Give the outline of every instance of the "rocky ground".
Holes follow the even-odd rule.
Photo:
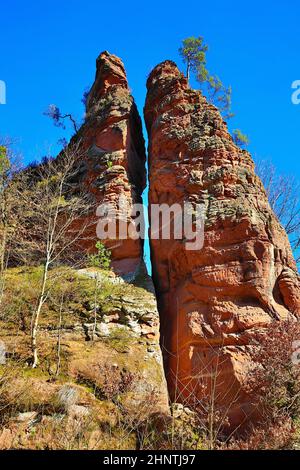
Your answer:
[[[40,361],[38,368],[32,369],[30,363],[30,329],[31,311],[36,300],[36,284],[39,278],[39,268],[16,268],[8,270],[6,276],[7,288],[1,312],[1,340],[2,359],[0,367],[0,415],[1,421],[0,448],[68,449],[77,448],[136,448],[138,444],[137,429],[145,419],[156,414],[168,414],[167,394],[162,366],[162,359],[159,345],[158,314],[153,293],[146,288],[152,283],[143,271],[134,284],[129,284],[108,271],[82,270],[78,272],[68,268],[54,269],[51,273],[52,282],[60,285],[52,292],[43,310],[38,338]],[[95,275],[98,279],[98,291],[95,295]]]

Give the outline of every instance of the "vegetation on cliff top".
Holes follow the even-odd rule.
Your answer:
[[[186,76],[189,84],[190,78],[190,73],[193,72],[198,83],[210,102],[214,104],[218,108],[225,119],[229,119],[234,116],[231,110],[231,100],[232,91],[231,87],[226,87],[218,76],[211,74],[207,68],[206,54],[208,50],[208,46],[205,44],[203,36],[195,37],[192,36],[187,38],[182,41],[182,45],[179,49],[179,53],[187,67],[186,72]],[[249,145],[249,138],[238,129],[233,132],[233,139],[236,144],[243,147]]]

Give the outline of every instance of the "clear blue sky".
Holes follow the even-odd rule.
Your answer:
[[[177,51],[182,39],[192,35],[203,35],[210,48],[208,55],[208,68],[233,88],[233,110],[237,116],[229,123],[232,128],[238,127],[250,136],[251,144],[249,148],[254,157],[272,159],[280,171],[300,176],[299,162],[300,154],[300,107],[291,103],[291,83],[300,78],[299,60],[300,14],[300,4],[298,0],[283,2],[269,0],[248,2],[234,1],[187,1],[155,0],[151,2],[129,1],[78,1],[63,0],[25,1],[11,0],[1,4],[1,28],[0,79],[7,83],[7,105],[0,105],[0,135],[8,135],[17,139],[17,146],[23,153],[26,161],[36,159],[45,154],[50,146],[55,154],[55,142],[64,135],[62,130],[54,128],[49,119],[41,114],[50,102],[59,105],[63,111],[73,112],[77,117],[82,117],[83,107],[80,101],[85,88],[93,83],[95,71],[95,59],[101,51],[106,50],[121,57],[125,64],[133,94],[141,112],[144,104],[146,77],[153,66],[165,59],[175,60],[181,66]]]

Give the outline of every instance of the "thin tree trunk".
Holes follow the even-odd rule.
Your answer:
[[[2,194],[1,212],[2,216],[1,215],[2,221],[2,230],[1,243],[0,264],[0,305],[1,305],[4,289],[4,274],[6,266],[5,259],[6,248],[7,240],[7,231],[8,231],[6,215],[6,211],[5,194],[4,195]]]
[[[6,247],[7,239],[7,226],[5,225],[3,230],[3,234],[1,246],[0,270],[0,307],[3,299],[5,281],[4,279],[4,275],[7,265],[5,258]]]
[[[48,223],[47,237],[46,254],[46,260],[44,268],[41,291],[40,294],[37,308],[34,317],[32,332],[32,345],[33,363],[32,367],[36,368],[38,364],[37,332],[38,332],[39,321],[41,310],[46,299],[46,286],[50,261],[54,259],[52,258],[53,250],[53,243],[54,235],[57,224],[59,208],[59,203],[62,193],[62,189],[64,178],[62,178],[59,187],[57,202],[55,210],[53,217],[50,212]]]
[[[59,377],[58,376],[60,372],[61,362],[61,335],[62,319],[63,299],[63,297],[62,297],[60,306],[59,317],[58,337],[57,342],[57,363],[56,368],[55,377]]]
[[[31,341],[33,360],[32,368],[36,368],[38,364],[38,358],[37,339],[37,335],[38,331],[40,314],[44,303],[46,298],[45,291],[46,293],[46,286],[48,274],[49,264],[48,258],[45,264],[42,283],[41,290],[36,311],[35,312],[33,318],[34,319],[32,327],[32,334]]]
[[[2,275],[5,269],[5,256],[7,237],[7,227],[5,226],[4,225],[3,234],[1,246],[1,250],[0,265],[0,269],[1,275]]]
[[[187,64],[187,73],[186,71],[187,83],[189,87],[190,72],[190,62],[188,59]]]
[[[209,411],[209,450],[213,450],[214,448],[214,415],[215,411],[214,409],[214,405],[213,398],[211,404]]]
[[[92,340],[94,341],[96,333],[97,323],[97,311],[98,287],[99,287],[98,282],[98,273],[96,273],[95,281],[95,285],[94,302],[94,323],[93,327]]]

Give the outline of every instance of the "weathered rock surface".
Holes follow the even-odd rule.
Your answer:
[[[140,116],[130,92],[123,63],[119,58],[104,51],[97,59],[97,68],[95,81],[87,97],[85,122],[72,141],[81,141],[84,157],[80,164],[78,170],[78,181],[86,186],[93,198],[95,211],[90,217],[96,221],[96,209],[101,204],[108,204],[115,212],[116,216],[120,215],[119,198],[122,198],[125,209],[124,224],[127,228],[133,221],[131,210],[133,204],[141,202],[141,195],[145,186],[146,173],[145,168],[145,149]],[[120,274],[126,274],[134,272],[141,260],[143,247],[140,239],[125,238],[120,240],[118,229],[116,236],[105,241],[106,246],[112,251],[112,267]],[[97,239],[96,232],[96,226],[92,225],[89,240],[84,243],[83,248],[90,252],[94,250]]]
[[[235,145],[217,109],[208,103],[199,91],[189,90],[186,80],[172,61],[160,63],[151,73],[147,83],[148,92],[145,108],[145,118],[149,136],[149,203],[182,204],[186,201],[205,205],[205,223],[204,246],[201,250],[187,251],[183,240],[151,240],[151,253],[154,277],[161,319],[162,340],[168,383],[173,398],[191,405],[197,404],[206,395],[213,393],[217,406],[229,407],[232,423],[241,424],[252,412],[250,400],[242,386],[249,364],[249,351],[258,331],[274,319],[297,318],[300,314],[300,289],[299,278],[287,236],[270,208],[265,191],[259,178],[255,175],[254,164],[249,153]]]

